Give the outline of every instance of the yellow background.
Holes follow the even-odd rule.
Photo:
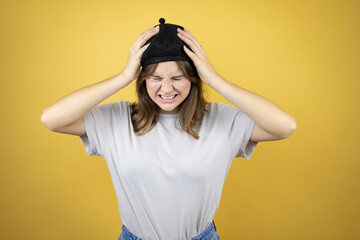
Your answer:
[[[221,240],[304,240],[351,240],[360,239],[359,113],[360,57],[360,1],[225,1],[142,1],[89,0],[85,1],[29,1],[0,1],[1,89],[1,156],[0,239],[88,239],[117,239],[121,232],[121,224],[115,193],[105,161],[100,157],[87,155],[79,137],[51,132],[39,120],[44,109],[68,93],[110,77],[120,72],[125,65],[129,50],[140,33],[157,24],[160,17],[164,17],[167,22],[181,25],[189,29],[197,38],[216,70],[225,78],[272,101],[297,119],[297,130],[288,139],[270,142],[260,142],[250,160],[239,158],[234,160],[224,186],[220,205],[214,219]],[[135,100],[134,89],[132,84],[104,101]],[[209,87],[207,100],[229,103]]]

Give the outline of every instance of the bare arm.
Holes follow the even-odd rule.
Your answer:
[[[143,52],[146,50],[150,43],[146,45],[144,45],[146,41],[158,33],[158,28],[151,28],[140,34],[135,43],[131,48],[125,68],[118,74],[112,77],[92,85],[80,89],[67,95],[48,107],[42,112],[41,119],[42,122],[49,130],[64,133],[82,136],[86,136],[83,120],[83,116],[90,110],[101,102],[128,85],[137,78],[140,72],[140,63]]]
[[[186,29],[183,30],[178,27],[178,36],[190,46],[193,51],[184,46],[184,50],[193,61],[202,80],[212,88],[223,96],[252,119],[255,123],[254,129],[251,137],[251,141],[263,141],[276,140],[286,138],[294,132],[296,128],[296,122],[295,118],[283,110],[273,102],[257,94],[240,87],[228,81],[220,76],[212,66],[200,44],[198,42],[196,38]]]
[[[112,95],[126,86],[131,83],[132,79],[127,78],[126,76],[120,73],[110,78],[97,83],[77,90],[65,96],[53,104],[46,108],[43,112],[41,116],[41,121],[49,130],[54,131],[60,131],[70,126],[76,122],[91,109]]]
[[[210,86],[250,117],[255,122],[255,126],[251,138],[250,138],[252,142],[275,140],[283,139],[288,137],[296,130],[296,122],[295,118],[271,101],[257,94],[236,85],[219,76],[220,77],[214,78]]]

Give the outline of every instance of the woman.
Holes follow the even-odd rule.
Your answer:
[[[103,81],[78,90],[64,97],[44,110],[41,119],[44,125],[52,131],[80,136],[88,154],[102,156],[106,160],[118,200],[119,211],[123,224],[119,240],[138,239],[197,239],[219,239],[213,217],[219,205],[222,188],[231,163],[234,157],[250,158],[258,142],[285,139],[296,130],[296,120],[272,102],[258,95],[233,84],[223,78],[215,71],[197,40],[188,30],[178,25],[166,24],[164,19],[160,19],[160,25],[150,29],[141,34],[131,48],[126,65],[118,75]],[[135,79],[138,98],[136,103],[121,101],[96,106],[101,102],[129,84]],[[236,108],[225,104],[217,103],[207,103],[202,96],[202,82],[208,85],[236,106]]]

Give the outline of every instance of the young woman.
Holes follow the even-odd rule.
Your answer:
[[[52,131],[80,136],[88,155],[100,155],[106,160],[117,197],[120,214],[123,224],[120,240],[134,239],[155,240],[193,239],[197,240],[210,239],[219,239],[213,218],[219,204],[223,185],[232,161],[234,157],[250,158],[258,142],[285,139],[296,130],[296,120],[272,102],[254,93],[237,86],[223,78],[215,71],[197,40],[188,30],[178,25],[168,24],[161,18],[160,25],[143,32],[131,48],[126,65],[118,75],[95,84],[80,89],[62,98],[44,110],[41,119],[44,125]],[[97,106],[101,102],[129,84],[136,79],[137,103],[130,103],[122,100]],[[202,92],[202,83],[206,84],[222,95],[236,107],[220,103],[205,102]]]

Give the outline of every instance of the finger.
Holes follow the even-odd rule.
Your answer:
[[[197,59],[195,58],[197,57],[195,53],[194,53],[184,45],[185,46],[183,46],[185,51],[188,55],[193,61],[195,63]]]
[[[180,33],[178,33],[179,38],[189,45],[190,47],[193,51],[195,53],[199,55],[202,55],[203,53],[199,44],[196,45],[194,42],[195,41],[189,38],[189,37],[184,35]]]
[[[159,27],[157,26],[158,27],[151,28],[144,32],[140,34],[136,42],[136,44],[139,48],[143,47],[144,43],[149,39],[155,35],[159,32]]]
[[[190,31],[186,28],[184,28],[184,32],[185,31],[192,35]]]
[[[150,44],[151,43],[149,43],[145,45],[141,48],[140,49],[141,54],[147,49]]]
[[[202,49],[202,45],[200,45],[196,38],[187,28],[184,28],[184,31],[188,33],[192,38],[193,39],[194,39],[198,46],[200,46],[201,50]]]
[[[198,42],[196,38],[188,29],[184,28],[184,30],[183,30],[180,28],[178,28],[183,35],[187,36],[193,40],[194,42]]]
[[[179,37],[182,36],[183,36],[182,40],[190,39],[191,41],[191,43],[185,42],[190,46],[192,50],[201,52],[202,53],[203,53],[201,45],[200,45],[195,37],[190,33],[180,29],[179,27],[178,33],[180,33]],[[190,45],[191,44],[193,45]]]
[[[159,33],[159,27],[153,27],[155,28],[151,28],[144,32],[140,34],[137,40],[134,45],[138,48],[142,48],[146,41],[158,33]]]

